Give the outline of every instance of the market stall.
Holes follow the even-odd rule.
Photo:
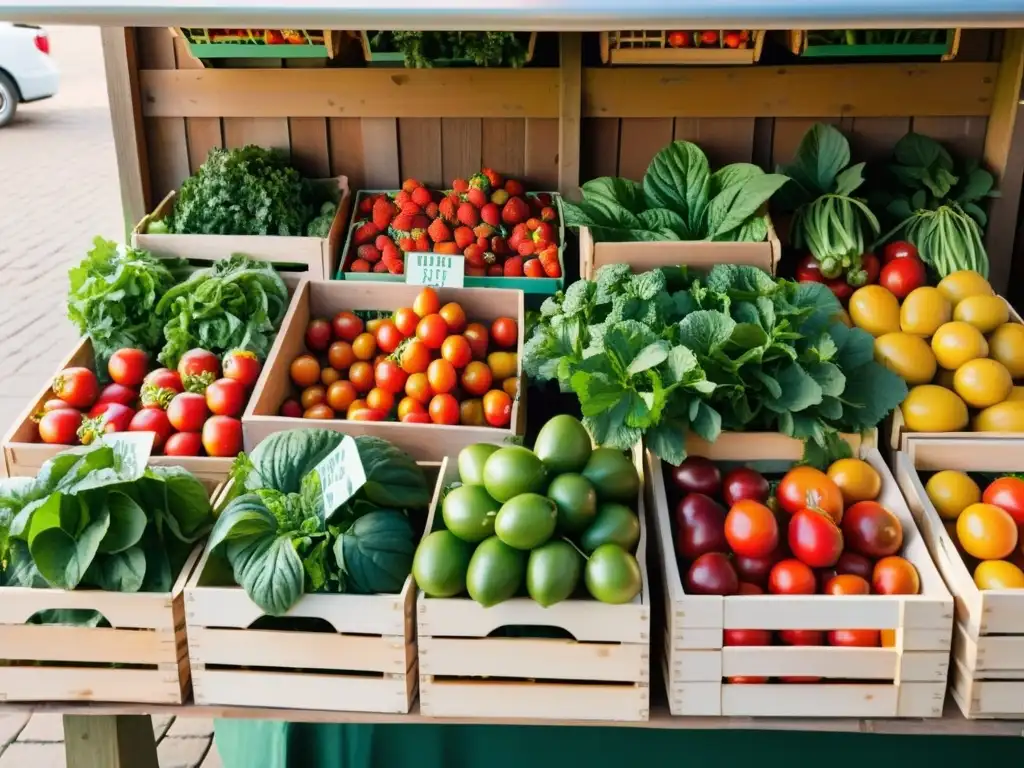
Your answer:
[[[73,276],[69,305],[84,339],[2,442],[12,543],[0,598],[0,697],[5,707],[64,713],[69,766],[157,765],[148,715],[220,717],[217,740],[226,765],[546,764],[572,756],[597,763],[721,754],[729,729],[745,729],[748,753],[779,764],[797,739],[857,762],[977,752],[1020,761],[1019,738],[1024,714],[1023,501],[1012,494],[1024,418],[1016,237],[1024,169],[1024,37],[1019,10],[998,2],[738,3],[548,5],[524,21],[522,4],[375,4],[315,3],[249,7],[225,2],[16,8],[15,18],[102,25],[127,245],[99,243]],[[102,531],[66,522],[64,504],[78,496],[102,511]],[[124,270],[129,293],[146,282],[134,316],[109,318]]]

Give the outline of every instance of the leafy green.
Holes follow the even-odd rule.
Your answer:
[[[164,334],[166,341],[157,359],[173,369],[182,355],[192,348],[202,348],[219,355],[234,349],[249,350],[265,358],[286,311],[288,302],[287,288],[280,276],[269,263],[252,260],[241,254],[234,254],[227,259],[214,262],[210,267],[193,272],[188,279],[167,291],[156,307],[156,314],[165,319]]]
[[[408,517],[403,513],[389,509],[379,509],[360,517],[345,531],[339,534],[334,544],[334,553],[339,566],[346,573],[348,590],[358,594],[391,593],[400,592],[410,572],[416,547],[415,535]]]
[[[527,62],[529,33],[499,32],[429,32],[396,31],[392,32],[378,32],[370,37],[370,43],[374,51],[401,52],[404,56],[406,68],[432,68],[436,60],[470,60],[478,66],[502,66],[521,67]]]

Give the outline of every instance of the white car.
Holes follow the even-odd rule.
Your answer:
[[[12,121],[19,104],[50,98],[57,93],[59,81],[59,72],[50,54],[49,38],[45,30],[35,25],[0,22],[0,128]]]

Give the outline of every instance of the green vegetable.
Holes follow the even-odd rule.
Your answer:
[[[106,371],[106,360],[117,350],[126,347],[141,348],[153,354],[158,350],[162,341],[162,326],[155,310],[161,298],[175,283],[175,274],[171,271],[181,268],[180,260],[159,260],[149,253],[97,237],[84,260],[69,272],[68,316],[79,332],[90,337],[98,363],[97,370]]]
[[[337,213],[337,202],[328,201],[322,205],[318,216],[310,221],[306,228],[306,235],[310,237],[327,238],[330,232],[332,225]]]
[[[158,357],[163,364],[174,369],[183,354],[192,348],[202,348],[219,355],[234,349],[247,350],[265,358],[286,311],[288,302],[287,288],[280,276],[269,263],[254,261],[238,253],[227,259],[214,262],[210,267],[193,272],[186,280],[165,293],[156,307],[156,314],[165,319],[164,334],[166,341]]]
[[[375,33],[370,39],[371,47],[377,52],[397,51],[404,55],[406,68],[431,68],[436,60],[469,60],[478,66],[488,67],[505,65],[517,68],[525,65],[528,53],[529,34],[509,32],[421,32],[405,31]]]
[[[657,241],[694,240],[760,242],[767,238],[769,220],[763,210],[766,203],[788,180],[784,175],[764,173],[757,165],[736,162],[711,174],[707,158],[700,148],[690,142],[674,141],[652,159],[641,184],[623,178],[603,177],[586,182],[582,187],[583,199],[579,204],[563,203],[566,225],[572,227],[588,226],[597,241]]]
[[[348,591],[363,594],[400,592],[411,570],[416,547],[415,533],[406,514],[393,510],[384,509],[371,512],[358,519],[344,532],[339,534],[334,545],[335,556],[339,566],[346,574]]]

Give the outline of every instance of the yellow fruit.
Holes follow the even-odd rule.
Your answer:
[[[1024,400],[1007,400],[980,411],[975,417],[972,424],[972,430],[980,432],[1024,432]]]
[[[985,338],[977,328],[965,322],[959,321],[954,321],[944,324],[936,331],[931,340],[931,346],[938,365],[948,370],[955,370],[965,363],[973,359],[987,357],[988,353],[988,344]]]
[[[1005,589],[1024,589],[1024,572],[1014,564],[1001,560],[990,560],[979,563],[974,573],[974,580],[978,588],[982,590]]]
[[[999,362],[986,358],[979,358],[966,363],[957,369],[954,378],[954,389],[968,406],[981,409],[1003,402],[1009,395],[1013,388],[1012,378],[1006,368]]]
[[[491,370],[495,380],[503,380],[515,376],[517,372],[518,362],[516,353],[510,352],[493,352],[487,356],[487,363]]]
[[[1005,323],[994,330],[989,338],[989,356],[1000,362],[1007,368],[1011,375],[1015,379],[1024,377],[1024,325],[1017,323]]]
[[[979,486],[965,473],[953,470],[943,470],[932,476],[925,485],[926,494],[942,519],[949,520],[955,520],[963,510],[969,506],[980,502],[982,495]]]
[[[910,292],[904,300],[900,310],[900,328],[905,333],[926,337],[932,336],[939,327],[952,319],[952,306],[947,298],[935,287],[920,287]]]
[[[991,332],[1008,321],[1009,315],[1007,304],[1001,297],[990,295],[967,296],[956,307],[953,314],[955,320],[967,322],[977,328],[981,333],[986,334]]]
[[[971,296],[984,295],[993,295],[994,291],[989,283],[978,273],[972,270],[963,270],[953,273],[942,279],[936,288],[950,301],[954,309],[962,300]]]
[[[954,388],[954,383],[955,371],[939,368],[935,377],[933,383],[951,390]]]
[[[886,333],[874,340],[874,357],[876,361],[896,373],[912,386],[931,382],[935,375],[937,366],[934,354],[926,341],[921,337],[902,332]]]
[[[1024,386],[1014,386],[1011,391],[1010,395],[1005,399],[1008,401],[1024,401]]]
[[[981,560],[1000,560],[1012,554],[1017,547],[1018,533],[1014,520],[1006,511],[994,505],[985,503],[977,503],[969,506],[961,513],[956,522],[956,532],[959,543],[968,554]]]
[[[849,314],[854,325],[877,337],[887,333],[898,332],[900,328],[900,309],[898,301],[891,292],[879,285],[868,285],[857,289],[850,298],[848,305]]]
[[[959,431],[965,428],[968,422],[967,407],[957,394],[940,386],[926,384],[912,388],[901,405],[901,410],[905,424],[910,431],[921,432],[948,432]]]
[[[881,489],[881,478],[878,472],[868,463],[860,459],[849,458],[836,461],[828,468],[827,473],[840,489],[843,498],[844,504],[848,506],[857,502],[877,499]]]

